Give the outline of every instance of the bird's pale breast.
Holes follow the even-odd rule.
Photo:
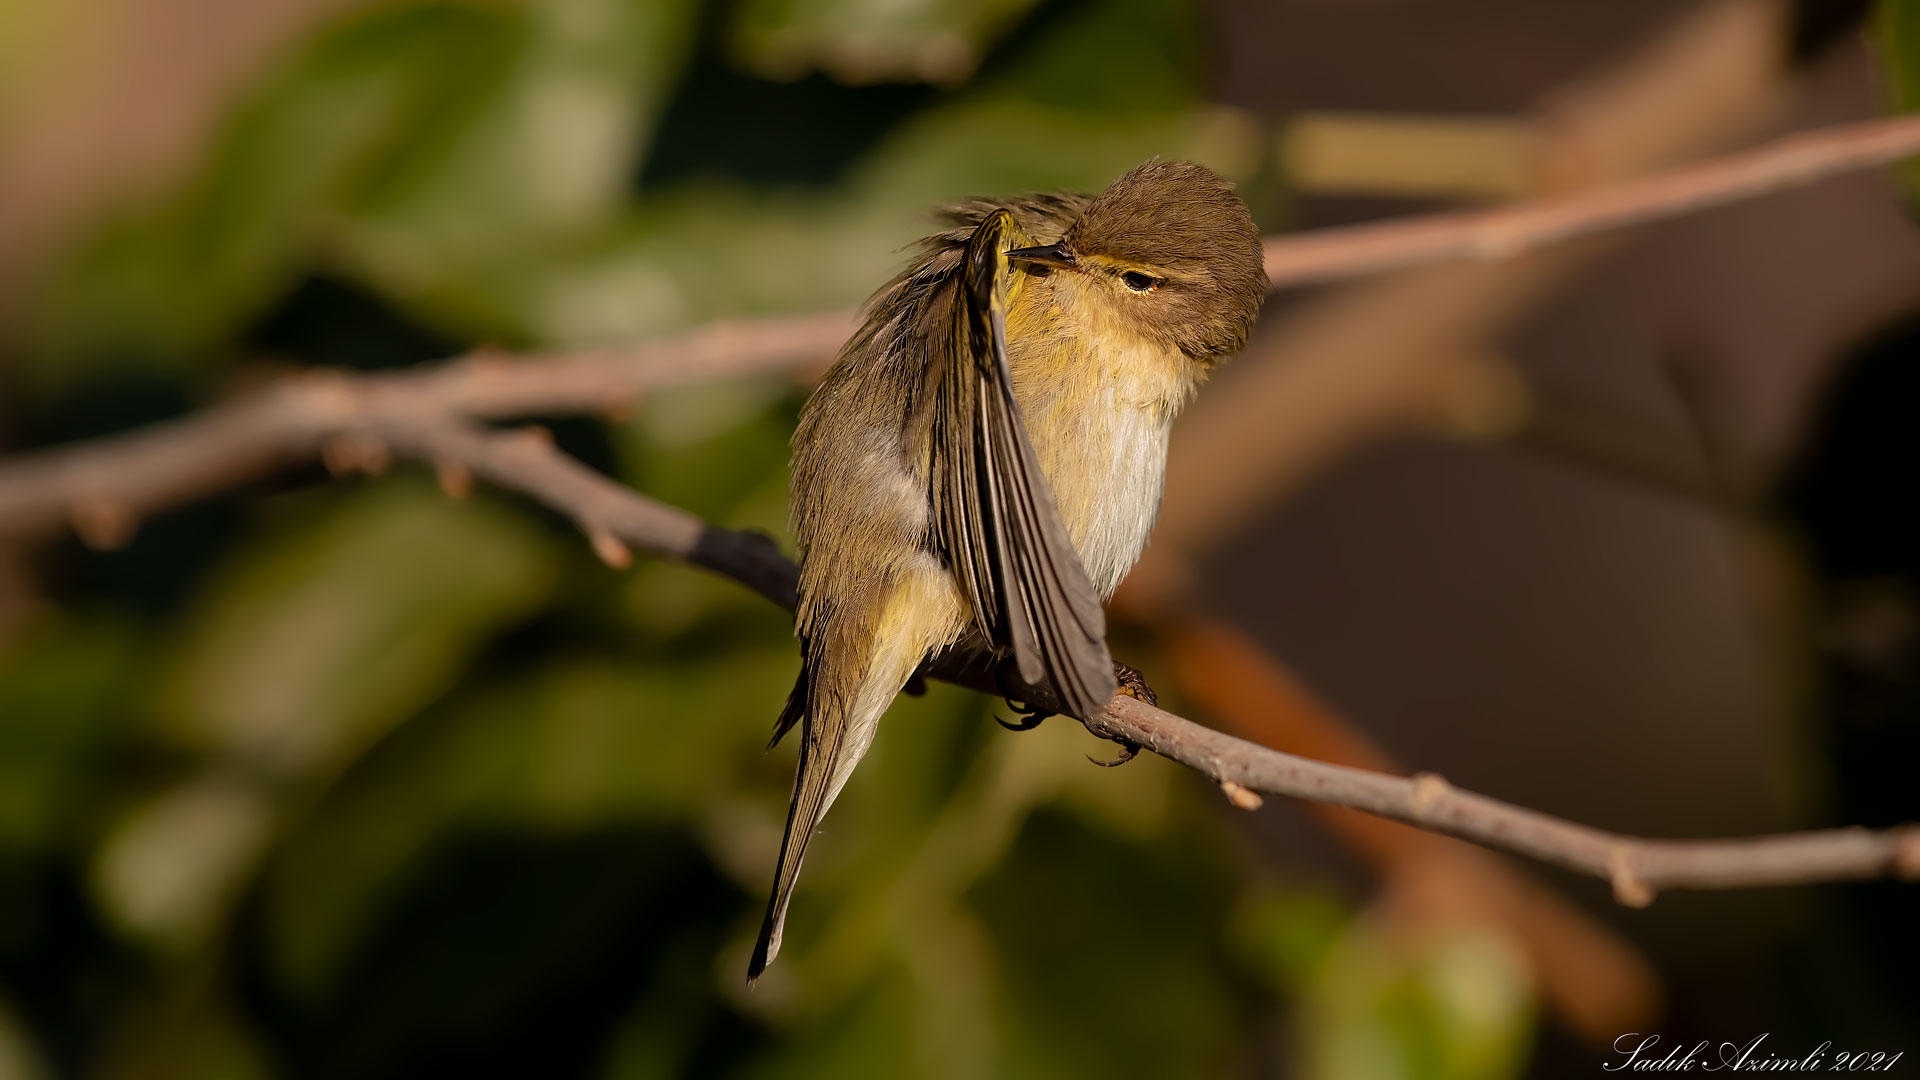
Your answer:
[[[1065,315],[1042,295],[1029,294],[1015,299],[1008,318],[1009,357],[1015,391],[1027,428],[1076,549],[1093,585],[1103,597],[1110,596],[1144,549],[1160,501],[1171,423],[1198,383],[1197,365],[1179,352],[1145,340],[1120,325],[1090,326],[1088,317]],[[1091,305],[1072,305],[1084,313]]]

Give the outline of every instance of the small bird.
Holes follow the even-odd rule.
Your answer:
[[[952,227],[921,242],[912,265],[869,300],[865,320],[805,407],[793,440],[791,520],[802,551],[797,628],[804,664],[769,745],[800,726],[799,764],[773,888],[748,975],[757,979],[779,950],[787,908],[810,837],[874,739],[880,716],[925,660],[947,648],[977,649],[1011,661],[1024,684],[1053,687],[1063,711],[1084,720],[1108,703],[1121,679],[1144,690],[1134,673],[1109,659],[1102,606],[1144,549],[1161,496],[1170,425],[1215,364],[1245,343],[1267,289],[1259,234],[1245,204],[1223,178],[1198,164],[1153,161],[1133,169],[1099,195],[1059,194],[965,201],[942,212]]]

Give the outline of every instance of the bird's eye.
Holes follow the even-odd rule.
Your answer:
[[[1121,276],[1122,280],[1129,289],[1138,292],[1150,292],[1159,286],[1159,280],[1148,274],[1137,271],[1126,271]]]

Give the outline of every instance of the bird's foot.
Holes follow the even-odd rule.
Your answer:
[[[1119,684],[1118,692],[1134,698],[1150,706],[1157,706],[1157,695],[1147,683],[1142,675],[1136,668],[1115,661],[1114,666],[1115,677]]]
[[[1118,693],[1132,697],[1149,705],[1157,705],[1157,695],[1146,682],[1138,670],[1128,665],[1114,662],[1115,677],[1119,684]],[[1090,761],[1102,767],[1114,767],[1125,764],[1136,757],[1140,749],[1137,744],[1124,740],[1114,740],[1122,748],[1115,758],[1103,761],[1088,756]]]
[[[1004,718],[996,716],[995,720],[1004,728],[1011,731],[1027,731],[1035,729],[1046,719],[1055,714],[1042,708],[1018,705],[1009,700],[1006,705],[1022,718],[1017,722],[1011,722]]]
[[[994,720],[1009,731],[1028,731],[1038,727],[1042,721],[1055,714],[1046,709],[1021,703],[1016,704],[1008,687],[1004,669],[995,668],[995,678],[1006,706],[1022,718],[1016,723],[997,716]]]

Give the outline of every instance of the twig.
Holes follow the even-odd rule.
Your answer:
[[[1095,736],[1140,746],[1201,771],[1240,806],[1258,805],[1240,792],[1261,792],[1344,806],[1499,849],[1510,850],[1609,881],[1620,903],[1645,907],[1662,888],[1737,888],[1877,878],[1920,879],[1920,825],[1884,830],[1838,829],[1729,840],[1653,840],[1606,832],[1456,788],[1431,773],[1405,778],[1297,757],[1224,734],[1124,695],[1116,695],[1103,714],[1084,723]],[[532,495],[578,522],[590,536],[603,533],[622,545],[709,568],[792,610],[797,569],[763,536],[723,529],[619,485],[570,459],[543,437],[489,431],[461,421],[384,416],[369,426],[395,450],[440,466],[455,464],[475,475]],[[995,679],[975,658],[945,656],[928,674],[974,688],[997,693]],[[1031,689],[1021,696],[1042,707],[1054,704],[1044,690]]]
[[[1780,139],[1755,149],[1640,179],[1496,210],[1437,214],[1272,238],[1266,244],[1266,270],[1274,288],[1331,281],[1449,259],[1510,257],[1535,248],[1599,232],[1640,224],[1804,185],[1852,171],[1889,164],[1920,153],[1920,116],[1904,116],[1836,126]]]
[[[105,520],[122,533],[147,515],[267,476],[295,462],[310,460],[329,442],[387,418],[439,416],[493,417],[616,411],[643,394],[698,379],[798,367],[831,355],[851,330],[853,315],[847,311],[823,314],[713,323],[688,333],[626,349],[525,357],[484,350],[441,365],[391,374],[355,377],[333,372],[308,373],[175,421],[0,462],[0,537],[31,535],[72,524],[90,544],[103,534],[91,525]]]
[[[157,474],[174,480],[174,492],[210,490],[213,480],[316,451],[327,439],[352,436],[430,464],[523,491],[578,522],[605,555],[607,541],[703,566],[740,582],[791,611],[798,571],[765,537],[719,528],[625,488],[562,454],[548,439],[525,432],[499,432],[363,388],[347,377],[333,377],[217,411],[198,424],[122,438],[118,443],[140,442],[155,458],[120,458],[110,440],[73,456],[63,475],[83,477],[116,464],[149,481]],[[1319,762],[1258,746],[1120,695],[1086,725],[1095,735],[1144,747],[1203,772],[1225,791],[1257,791],[1345,806],[1490,846],[1512,850],[1610,880],[1623,903],[1645,904],[1659,888],[1720,888],[1894,876],[1920,878],[1920,827],[1875,831],[1851,829],[1726,841],[1661,841],[1611,834],[1449,787],[1435,778],[1412,780]],[[993,678],[964,658],[947,658],[929,673],[976,688],[993,690]],[[160,461],[183,459],[221,468],[170,472]],[[140,506],[138,485],[117,489],[131,506]],[[1051,703],[1038,688],[1022,695],[1042,707]],[[246,465],[221,459],[223,453],[249,457]]]
[[[187,419],[0,464],[0,537],[72,523],[96,543],[119,543],[145,514],[236,485],[324,452],[342,466],[372,467],[393,450],[429,462],[457,489],[471,475],[528,492],[579,522],[603,558],[619,563],[631,547],[706,566],[791,609],[796,569],[762,537],[721,529],[632,492],[574,462],[542,439],[487,430],[469,418],[619,409],[645,391],[703,376],[798,367],[832,352],[852,325],[849,314],[833,314],[716,325],[637,348],[528,361],[484,353],[436,368],[375,378],[324,374],[294,379]],[[1086,724],[1097,735],[1142,746],[1201,771],[1225,791],[1257,791],[1345,806],[1497,848],[1512,850],[1609,880],[1622,903],[1645,904],[1662,888],[1725,888],[1883,877],[1920,878],[1920,828],[1834,830],[1726,841],[1649,840],[1608,833],[1453,788],[1435,777],[1412,780],[1295,757],[1229,736],[1122,696]],[[1279,240],[1268,245],[1269,272],[1277,285],[1319,281],[1438,259],[1506,255],[1533,246],[1742,198],[1920,153],[1920,118],[1839,127],[1649,180],[1485,214],[1450,215]],[[947,658],[931,674],[990,689],[984,671]]]
[[[1436,405],[1458,391],[1463,373],[1480,364],[1526,317],[1588,267],[1607,244],[1565,244],[1500,261],[1438,263],[1385,275],[1288,305],[1190,409],[1170,450],[1166,493],[1154,539],[1134,577],[1147,581],[1177,582],[1191,575],[1186,568],[1334,459],[1366,441],[1431,425]],[[1654,38],[1533,106],[1543,178],[1579,191],[1489,214],[1450,216],[1452,238],[1431,253],[1494,248],[1500,235],[1538,241],[1536,209],[1648,205],[1643,193],[1670,194],[1660,176],[1750,180],[1737,163],[1777,159],[1769,148],[1703,165],[1681,166],[1748,129],[1783,97],[1777,68],[1785,5],[1765,0],[1720,0],[1695,5]],[[1824,152],[1851,155],[1860,129],[1848,127]],[[1793,138],[1771,147],[1805,145]],[[1786,160],[1805,164],[1797,149]]]
[[[380,379],[382,391],[395,404],[430,406],[474,417],[497,417],[623,410],[642,394],[693,381],[803,367],[830,358],[856,327],[856,314],[851,309],[801,315],[716,321],[677,335],[630,347],[528,357],[495,351],[480,351],[449,365],[400,373]]]
[[[1502,855],[1429,831],[1338,806],[1310,802],[1304,808],[1346,848],[1376,869],[1395,908],[1410,917],[1500,929],[1522,952],[1545,1002],[1568,1029],[1594,1045],[1603,1045],[1624,1030],[1636,1030],[1658,1015],[1662,988],[1651,963],[1617,932]],[[1158,646],[1158,661],[1216,729],[1292,755],[1377,773],[1405,771],[1361,729],[1318,699],[1281,661],[1239,627],[1177,601],[1156,607],[1145,621]]]
[[[290,381],[180,420],[0,464],[0,536],[32,534],[76,523],[102,541],[118,540],[142,516],[268,475],[289,462],[311,459],[318,444],[370,410],[396,415],[432,411],[481,418],[619,410],[644,393],[698,378],[800,368],[832,354],[853,328],[853,313],[841,312],[721,322],[632,348],[532,357],[485,351],[433,368],[349,380],[324,374]],[[1441,215],[1273,238],[1266,245],[1268,273],[1275,288],[1360,275],[1421,262],[1506,255],[1571,237],[1670,216],[1920,154],[1920,116],[1838,126],[1654,177],[1495,211]]]
[[[388,417],[375,427],[397,452],[440,466],[454,465],[500,486],[525,493],[575,520],[607,562],[624,565],[627,545],[715,570],[791,612],[797,604],[798,571],[768,536],[717,527],[685,511],[642,496],[560,452],[545,435],[530,431],[496,432],[458,419],[426,418],[416,421]]]
[[[1232,782],[1251,789],[1344,806],[1499,849],[1505,849],[1610,881],[1620,903],[1644,907],[1659,890],[1757,887],[1892,876],[1907,881],[1920,879],[1920,825],[1878,830],[1847,828],[1728,840],[1681,841],[1638,838],[1599,830],[1453,787],[1431,773],[1411,779],[1330,765],[1280,752],[1220,733],[1125,697],[1117,697],[1088,729],[1107,738],[1124,738],[1201,771],[1217,783]]]

